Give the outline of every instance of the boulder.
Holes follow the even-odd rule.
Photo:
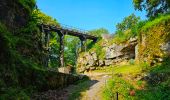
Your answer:
[[[124,54],[120,51],[124,48],[124,45],[120,45],[114,44],[106,48],[106,59],[113,59],[117,57],[121,56]]]
[[[115,62],[112,60],[105,60],[105,65],[108,66],[113,64]]]
[[[88,53],[87,52],[86,59],[87,64],[85,65],[88,65],[90,67],[94,66],[98,63],[96,63],[97,59],[97,54],[94,52],[90,53],[92,52]]]
[[[96,68],[90,68],[93,67],[98,66],[98,58],[96,52],[87,52],[85,53],[81,56],[79,57],[77,62],[78,62],[77,66],[78,65],[77,71],[80,72],[84,72],[86,70],[91,70]]]

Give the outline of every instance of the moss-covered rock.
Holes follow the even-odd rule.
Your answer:
[[[162,45],[166,44],[170,39],[170,15],[164,15],[166,16],[162,16],[158,18],[157,18],[154,20],[147,23],[145,24],[147,25],[143,26],[140,32],[139,47],[138,52],[139,50],[139,56],[138,56],[140,60],[140,61],[144,61],[149,63],[152,64],[150,63],[155,63],[156,59],[160,58],[164,58],[162,57],[166,56],[162,49],[161,50]]]

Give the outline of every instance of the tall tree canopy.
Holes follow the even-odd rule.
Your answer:
[[[129,38],[134,37],[138,34],[137,33],[135,30],[136,30],[136,26],[137,26],[140,20],[140,17],[138,17],[133,14],[131,14],[131,15],[124,18],[122,22],[118,23],[116,26],[117,29],[115,34],[114,35],[115,39],[114,37],[114,42],[119,43],[123,42],[128,40]]]
[[[141,17],[137,17],[133,14],[132,14],[129,16],[124,18],[122,22],[117,24],[117,26],[116,24],[117,31],[125,31],[132,28],[139,22],[140,18]]]
[[[133,0],[134,5],[135,9],[137,9],[141,11],[143,10],[143,9],[147,11],[147,16],[150,17],[154,17],[161,13],[161,14],[164,13],[162,14],[170,12],[170,0]]]

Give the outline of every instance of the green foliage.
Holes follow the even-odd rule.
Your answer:
[[[44,91],[44,90],[60,88],[64,86],[64,84],[69,84],[78,79],[78,77],[76,76],[61,74],[57,72],[53,71],[48,71],[42,66],[43,64],[43,56],[44,52],[43,45],[43,35],[40,31],[38,25],[42,23],[47,24],[55,25],[59,26],[58,22],[57,21],[46,15],[37,10],[33,11],[34,7],[33,2],[34,4],[34,0],[20,0],[15,2],[20,5],[16,5],[16,9],[13,9],[19,11],[23,10],[23,12],[28,13],[29,13],[27,17],[28,18],[21,17],[28,22],[22,27],[18,27],[14,30],[7,27],[1,21],[0,24],[0,46],[1,44],[0,54],[0,99],[5,100],[29,100],[30,95],[35,92],[40,91]],[[52,33],[51,36],[50,45],[52,48],[51,54],[59,54],[58,50],[59,46],[57,42],[57,37],[55,33]],[[53,59],[53,66],[51,63],[52,67],[57,65],[55,61]],[[71,43],[74,41],[70,41],[70,44],[72,49],[74,49],[74,47]],[[16,23],[20,24],[21,23],[16,21]],[[19,8],[24,8],[22,9],[18,9],[18,7],[19,6]],[[65,82],[69,80],[69,83]],[[70,55],[68,55],[72,57],[74,56]],[[28,11],[24,10],[29,10],[29,12]],[[73,43],[76,44],[77,42]],[[11,16],[6,16],[9,17]],[[15,17],[17,16],[12,16]]]
[[[150,17],[157,17],[159,13],[160,14],[169,13],[170,9],[170,1],[168,0],[133,0],[134,5],[135,9],[141,10],[139,11],[146,10],[147,12],[147,16]]]
[[[149,88],[149,90],[143,91],[145,90],[141,91],[136,91],[137,97],[136,95],[136,99],[140,99],[139,98],[143,100],[168,100],[170,98],[169,94],[170,92],[169,88],[165,87],[158,86],[158,87],[153,88]]]
[[[94,36],[101,37],[103,33],[104,34],[109,34],[108,30],[104,28],[98,28],[100,29],[96,29],[89,31],[89,34]]]
[[[118,44],[121,43],[125,42],[131,38],[132,37],[133,37],[137,36],[137,34],[139,27],[141,24],[139,23],[140,19],[140,17],[137,17],[133,14],[132,14],[129,16],[124,18],[122,22],[117,24],[116,26],[117,28],[116,32],[114,36],[113,42]]]
[[[75,66],[77,61],[78,51],[78,50],[80,46],[79,47],[80,41],[80,39],[76,37],[70,36],[65,36],[65,63],[66,65],[70,65]]]
[[[161,15],[156,18],[156,19],[148,21],[142,28],[142,31],[147,31],[148,29],[152,29],[151,28],[160,24],[166,24],[166,21],[167,23],[170,19],[170,15],[168,14],[166,15]]]
[[[116,97],[116,92],[120,93],[119,94],[119,99],[125,99],[126,97],[126,100],[130,100],[134,98],[133,97],[129,95],[129,92],[135,88],[130,84],[124,80],[118,77],[114,77],[114,79],[112,79],[107,82],[107,87],[106,85],[105,89],[103,93],[103,97],[104,96],[106,100],[108,100],[116,98],[115,95]]]
[[[8,88],[4,90],[3,94],[1,94],[0,99],[3,100],[30,100],[30,97],[25,93],[26,92],[19,88]]]
[[[170,24],[170,16],[168,15],[164,15],[166,16],[161,16],[152,21],[147,22],[142,28],[140,32],[139,39],[139,57],[140,61],[146,61],[150,64],[156,57],[163,57],[164,55],[164,54],[160,48],[160,44],[161,45],[165,43],[170,40],[169,35],[170,35],[169,31],[170,27],[169,28]]]
[[[151,76],[150,79],[139,80],[135,81],[133,72],[137,73],[136,72],[136,70],[142,66],[144,66],[145,65],[140,65],[138,68],[125,66],[124,67],[122,66],[117,67],[118,71],[114,66],[113,70],[115,71],[115,76],[114,74],[113,79],[110,79],[104,89],[103,94],[103,95],[105,99],[106,100],[114,99],[116,95],[116,92],[119,92],[119,99],[124,100],[140,100],[138,99],[146,100],[153,100],[157,99],[162,100],[168,100],[170,91],[169,85],[170,83],[170,60],[169,58],[165,58],[163,63],[155,66],[146,70],[145,72],[149,73],[149,75],[153,75],[155,76]],[[117,77],[116,72],[119,73],[121,73],[122,76],[121,77]],[[134,91],[134,95],[132,96],[130,96],[130,91],[132,90]],[[141,74],[142,75],[140,70],[140,73],[136,74],[135,75],[137,75]],[[139,88],[139,87],[143,87],[144,88]],[[131,73],[131,74],[129,73],[130,71]],[[142,77],[143,78],[147,76]],[[127,77],[128,74],[128,79]],[[147,64],[146,66],[148,66]]]
[[[94,46],[89,50],[92,51],[96,52],[96,53],[100,59],[104,59],[105,57],[105,52],[107,51],[104,50],[102,45],[103,41],[104,40],[99,40],[98,42],[94,44]]]
[[[147,83],[147,87],[144,87],[147,89],[143,90],[137,90],[137,93],[136,98],[144,99],[145,100],[149,100],[147,99],[152,100],[158,99],[161,100],[165,100],[169,98],[170,98],[169,93],[170,95],[170,90],[169,86],[170,82],[170,60],[169,58],[165,58],[163,63],[161,64],[159,64],[147,70],[147,72],[148,70],[150,74],[153,74],[157,76],[155,77],[159,79],[155,79],[153,76]],[[154,82],[151,82],[152,81]]]
[[[143,71],[148,71],[150,67],[148,62],[140,62],[140,64],[139,64]]]
[[[140,18],[141,17],[137,17],[133,14],[129,15],[129,16],[124,18],[122,22],[117,24],[116,27],[118,31],[125,31],[129,29],[131,29],[139,22]]]
[[[125,31],[127,32],[117,31],[115,35],[114,34],[113,42],[119,44],[127,41],[130,37],[129,30]]]
[[[34,0],[18,0],[18,4],[19,2],[23,7],[24,8],[27,10],[30,15],[31,15],[32,10],[35,8],[36,1]]]
[[[170,73],[170,58],[166,57],[165,57],[163,62],[164,63],[155,65],[155,67],[150,69],[151,73]]]
[[[60,26],[57,20],[52,18],[52,17],[49,16],[45,14],[39,10],[34,10],[33,13],[33,18],[34,16],[37,20],[37,23],[42,24],[43,23],[44,24],[51,25]]]

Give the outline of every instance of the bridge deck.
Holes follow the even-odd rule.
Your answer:
[[[63,35],[68,35],[75,36],[80,38],[89,39],[95,41],[99,38],[95,36],[93,36],[88,34],[88,32],[78,30],[66,27],[53,26],[49,25],[43,25],[43,27],[45,30],[59,32],[57,31],[61,31],[65,34]]]

